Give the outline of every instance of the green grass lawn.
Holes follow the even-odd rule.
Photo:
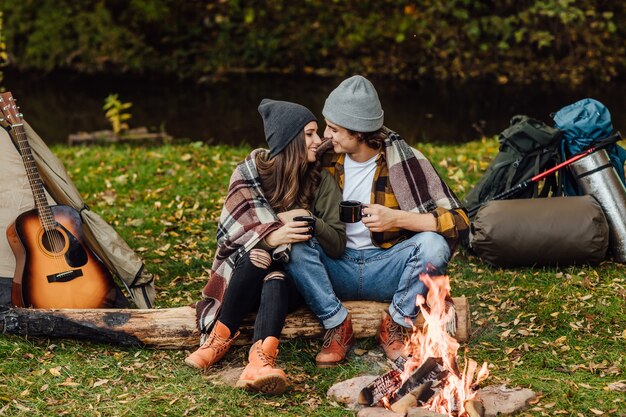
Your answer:
[[[473,337],[465,346],[469,357],[489,363],[491,375],[485,384],[504,384],[531,388],[541,396],[524,415],[541,416],[586,416],[601,415],[626,416],[626,394],[609,388],[610,384],[626,379],[626,266],[610,262],[591,267],[495,269],[462,250],[450,263],[453,296],[467,296],[471,302]],[[64,340],[28,339],[0,335],[0,416],[265,416],[269,415],[308,416],[335,416],[354,415],[326,399],[325,392],[334,383],[357,375],[380,371],[369,355],[354,357],[346,365],[330,370],[317,369],[312,361],[319,347],[319,341],[283,342],[279,362],[290,376],[291,390],[279,397],[252,395],[216,383],[215,379],[184,366],[183,360],[188,352],[133,349]],[[54,147],[90,207],[110,223],[145,260],[148,269],[157,275],[158,307],[182,306],[197,300],[208,275],[215,248],[215,228],[231,172],[250,149],[189,144],[154,147]],[[458,146],[420,146],[459,196],[464,196],[497,151],[497,141],[489,139]],[[243,365],[247,353],[246,347],[232,350],[217,369]],[[373,339],[360,340],[359,346],[373,353],[379,352]]]

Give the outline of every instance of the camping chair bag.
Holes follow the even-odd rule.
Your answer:
[[[607,220],[598,202],[591,195],[570,197],[558,197],[543,199],[524,199],[491,201],[480,209],[471,225],[470,246],[475,253],[488,263],[498,266],[534,266],[597,263],[605,259],[609,241],[609,232]]]

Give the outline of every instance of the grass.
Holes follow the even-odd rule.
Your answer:
[[[524,414],[530,416],[578,416],[601,415],[626,416],[625,394],[611,389],[610,384],[626,379],[626,292],[625,265],[609,262],[591,267],[497,269],[484,264],[479,259],[461,250],[452,261],[449,269],[454,296],[467,296],[471,302],[473,337],[466,346],[468,356],[490,364],[491,376],[486,383],[530,387],[541,396]],[[254,396],[216,383],[215,379],[184,366],[183,360],[187,352],[132,349],[67,340],[30,339],[5,335],[0,337],[0,415],[29,416],[67,415],[72,416],[335,416],[354,415],[326,399],[325,392],[332,384],[360,374],[380,372],[376,356],[353,357],[346,365],[330,370],[317,369],[312,362],[320,341],[297,341],[281,343],[280,364],[290,376],[291,390],[281,397]],[[110,223],[145,260],[148,269],[157,275],[158,307],[180,306],[196,301],[208,275],[215,248],[215,226],[232,169],[251,149],[189,144],[154,147],[119,146],[74,148],[54,147],[90,207]],[[420,146],[460,197],[466,193],[498,150],[496,140],[485,140],[458,146]],[[230,352],[218,369],[241,366],[248,352],[243,347]],[[372,353],[378,352],[373,339],[360,340],[359,345]]]

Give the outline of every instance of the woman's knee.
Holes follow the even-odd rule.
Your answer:
[[[249,253],[249,260],[252,265],[260,269],[268,269],[272,262],[272,258],[270,254],[266,251],[262,249],[252,249]]]
[[[286,277],[285,273],[282,271],[273,271],[266,275],[262,281],[267,282],[275,280],[281,281],[285,281]]]

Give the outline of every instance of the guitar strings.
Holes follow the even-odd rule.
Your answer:
[[[56,230],[54,216],[51,209],[47,204],[47,199],[42,184],[26,134],[23,129],[16,131],[16,135],[23,159],[25,164],[27,176],[31,185],[35,200],[39,199],[40,206],[44,205],[49,208],[49,213],[43,213],[38,210],[40,220],[55,262],[59,271],[65,269],[64,263],[61,259],[61,252],[65,245],[65,241],[61,233]]]

